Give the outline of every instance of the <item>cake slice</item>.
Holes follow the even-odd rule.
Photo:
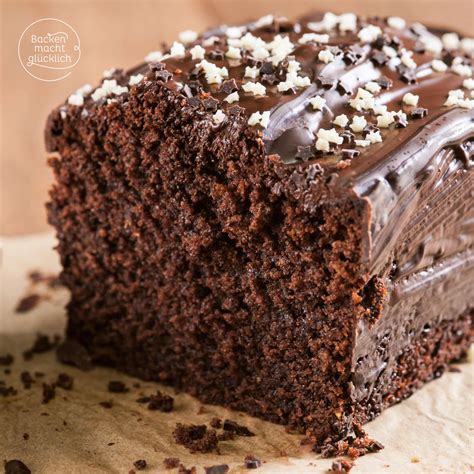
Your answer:
[[[61,278],[70,291],[67,335],[84,345],[97,363],[109,365],[144,379],[171,384],[210,403],[228,406],[312,435],[320,443],[347,435],[355,422],[364,423],[442,373],[447,364],[464,356],[472,340],[474,308],[474,192],[473,167],[474,129],[472,62],[474,40],[396,19],[366,18],[329,14],[309,16],[295,22],[270,15],[243,26],[217,28],[200,35],[186,30],[168,50],[149,53],[144,64],[127,71],[115,69],[94,88],[85,85],[50,114],[46,129],[46,144],[56,179],[48,206],[49,221],[56,228],[63,271]]]

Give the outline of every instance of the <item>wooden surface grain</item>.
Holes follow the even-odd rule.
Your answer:
[[[141,60],[147,52],[157,48],[161,41],[170,41],[183,29],[201,30],[209,26],[225,23],[230,24],[261,16],[270,12],[285,15],[291,18],[315,9],[328,10],[338,13],[347,12],[402,16],[407,19],[449,28],[473,35],[474,0],[253,0],[67,0],[37,0],[33,1],[1,0],[0,65],[1,69],[0,88],[0,139],[1,143],[0,194],[0,234],[9,235],[35,232],[48,229],[44,209],[48,188],[51,182],[51,174],[46,164],[43,142],[43,128],[48,112],[78,87],[87,82],[95,83],[105,69],[117,66],[132,66]],[[62,81],[51,83],[41,82],[27,75],[17,59],[17,44],[23,30],[34,21],[46,17],[52,17],[64,20],[75,28],[81,39],[82,58],[70,76]]]

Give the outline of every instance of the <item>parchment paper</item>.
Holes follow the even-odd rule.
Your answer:
[[[0,378],[18,389],[18,396],[0,398],[0,460],[18,458],[25,462],[34,473],[128,473],[136,459],[146,459],[149,466],[145,472],[165,472],[162,462],[165,457],[178,457],[186,467],[197,466],[199,474],[203,472],[203,467],[226,463],[231,467],[230,473],[251,472],[244,469],[243,462],[245,455],[251,453],[265,462],[255,473],[323,473],[330,467],[332,460],[322,459],[300,444],[302,436],[288,434],[282,427],[214,406],[205,406],[186,394],[175,394],[172,389],[157,384],[140,382],[141,387],[124,394],[109,394],[106,387],[108,380],[123,380],[130,388],[137,380],[110,369],[98,368],[85,372],[57,363],[53,352],[37,355],[30,361],[23,361],[21,353],[31,345],[38,331],[49,334],[62,333],[65,321],[64,304],[67,300],[67,290],[49,292],[50,297],[30,312],[19,314],[13,311],[20,297],[28,292],[28,272],[36,269],[46,272],[57,272],[59,267],[52,236],[48,234],[2,240],[0,344],[0,355],[10,351],[15,357],[11,375],[5,375],[0,367]],[[384,444],[386,449],[357,460],[353,473],[430,473],[441,472],[468,473],[474,470],[472,455],[474,426],[473,404],[474,366],[471,362],[459,365],[461,373],[445,373],[442,378],[428,384],[411,398],[385,412],[366,427],[370,436]],[[220,443],[221,454],[190,454],[185,448],[174,443],[172,433],[176,423],[208,423],[214,416],[235,420],[255,432],[255,437],[238,437],[234,440]],[[23,390],[18,376],[22,370],[45,372],[45,381],[52,382],[61,371],[74,376],[74,389],[70,391],[57,390],[56,398],[45,405],[41,405],[41,384],[37,383],[29,390]],[[151,393],[158,388],[175,397],[175,410],[170,413],[150,411],[135,401],[140,392]],[[106,410],[98,402],[113,399],[114,407]],[[22,439],[24,432],[29,434],[29,440]]]

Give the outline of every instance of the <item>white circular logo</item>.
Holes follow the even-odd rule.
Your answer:
[[[68,24],[61,20],[53,18],[44,18],[31,23],[23,32],[18,43],[18,56],[23,69],[31,76],[39,80],[49,82],[61,80],[69,76],[72,72],[72,68],[79,62],[81,54],[79,37],[76,31]]]

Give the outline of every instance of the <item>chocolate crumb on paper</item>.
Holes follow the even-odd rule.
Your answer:
[[[43,383],[42,386],[42,404],[46,404],[50,402],[51,400],[55,398],[56,393],[54,384]]]
[[[239,436],[250,437],[254,436],[256,435],[252,432],[246,427],[242,425],[239,425],[237,422],[227,419],[224,421],[223,428],[224,430],[235,434]]]
[[[109,392],[114,393],[125,393],[129,392],[129,388],[126,386],[124,382],[120,381],[113,380],[108,382],[107,388]]]
[[[41,300],[41,296],[39,294],[33,293],[28,295],[21,298],[18,302],[15,308],[15,312],[18,313],[25,313],[30,311],[34,309],[38,305]]]
[[[222,465],[217,465],[204,468],[205,472],[205,474],[226,474],[229,470],[229,466],[226,464],[220,464]]]
[[[8,354],[1,355],[0,358],[0,366],[8,366],[12,365],[14,361],[14,357],[11,354],[7,353]]]
[[[248,454],[244,459],[244,463],[246,468],[249,469],[256,469],[260,467],[262,463],[261,460],[260,460],[253,455],[252,454]]]
[[[146,469],[147,465],[147,464],[146,460],[142,459],[141,459],[139,460],[138,460],[133,463],[134,467],[138,470],[142,470]]]
[[[165,458],[163,461],[163,463],[165,467],[165,469],[173,469],[178,467],[180,463],[180,462],[179,458],[174,457],[172,458]]]
[[[38,333],[35,340],[33,344],[30,348],[23,352],[23,356],[25,360],[29,360],[33,358],[34,355],[44,353],[54,349],[58,344],[60,339],[58,335],[54,335],[52,339],[47,335],[42,334]]]
[[[338,459],[332,462],[331,468],[328,471],[328,473],[335,474],[343,474],[349,472],[354,466],[354,462],[342,459]]]
[[[192,453],[200,452],[203,453],[218,452],[218,438],[214,430],[210,430],[204,425],[185,424],[177,423],[175,430],[172,432],[176,443],[184,446]]]
[[[20,460],[16,459],[12,459],[14,460],[5,461],[5,465],[4,466],[5,470],[5,474],[31,474],[31,470],[29,469],[25,463]]]

